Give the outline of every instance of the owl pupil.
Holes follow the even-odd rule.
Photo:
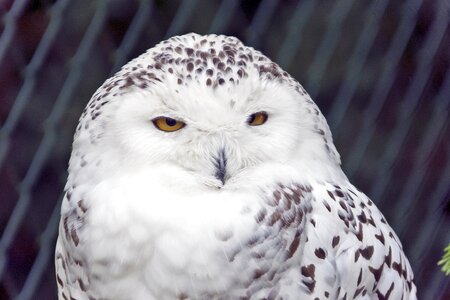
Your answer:
[[[167,118],[166,119],[166,124],[169,126],[175,126],[177,122],[175,119]]]
[[[249,117],[248,122],[249,124],[253,123],[255,121],[256,115],[257,114],[253,114]]]

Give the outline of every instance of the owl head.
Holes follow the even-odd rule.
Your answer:
[[[298,82],[260,52],[245,46],[235,37],[212,35],[204,36],[192,33],[167,39],[127,64],[97,90],[82,115],[75,137],[71,165],[98,159],[89,165],[101,166],[101,160],[108,160],[115,167],[109,172],[126,172],[131,169],[165,166],[190,174],[208,186],[221,188],[236,180],[245,180],[246,171],[265,164],[281,164],[308,169],[315,168],[324,170],[326,166],[340,170],[340,160],[332,141],[330,130],[320,111]]]

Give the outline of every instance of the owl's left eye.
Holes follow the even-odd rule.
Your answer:
[[[267,121],[268,117],[268,115],[266,112],[262,111],[263,112],[258,112],[251,115],[249,117],[247,120],[247,123],[251,126],[258,126],[263,124]]]
[[[178,130],[184,127],[185,123],[172,118],[162,116],[154,119],[152,121],[156,128],[162,131],[169,132],[173,132]]]

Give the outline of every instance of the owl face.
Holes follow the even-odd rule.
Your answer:
[[[117,172],[162,166],[170,166],[188,174],[208,187],[224,188],[237,181],[244,182],[249,171],[263,164],[287,164],[300,168],[315,164],[315,168],[322,170],[321,162],[339,167],[339,158],[331,140],[331,135],[325,120],[314,103],[298,83],[278,66],[258,51],[244,45],[235,38],[223,36],[189,34],[164,41],[129,63],[103,85],[92,98],[81,119],[75,138],[74,149],[76,154],[77,147],[87,149],[82,140],[89,139],[90,144],[109,160],[115,162],[111,169]]]
[[[207,185],[220,188],[235,180],[242,180],[246,171],[258,165],[266,163],[287,163],[295,153],[298,146],[302,128],[302,109],[298,93],[279,84],[249,79],[232,87],[219,87],[215,89],[206,89],[194,82],[188,86],[171,86],[170,79],[153,88],[153,93],[138,91],[128,94],[113,116],[108,129],[115,144],[119,146],[120,152],[134,160],[138,165],[147,166],[162,164],[168,164],[190,173]]]

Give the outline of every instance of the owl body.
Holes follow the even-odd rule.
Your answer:
[[[371,200],[350,184],[340,168],[340,162],[325,120],[314,103],[298,83],[262,54],[230,37],[189,34],[164,41],[128,64],[97,91],[83,113],[74,140],[56,250],[58,294],[61,299],[228,299],[416,299],[412,272],[398,239]],[[163,115],[167,127],[157,128]]]

